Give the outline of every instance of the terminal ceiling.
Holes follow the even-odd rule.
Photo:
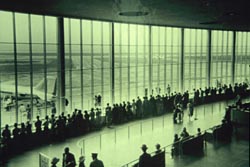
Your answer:
[[[46,15],[78,18],[99,20],[119,22],[158,25],[183,27],[198,28],[217,29],[250,31],[250,0],[0,0],[0,9],[2,10],[13,11]],[[139,11],[148,12],[148,14],[144,16],[122,16],[118,14],[121,12],[132,12]]]

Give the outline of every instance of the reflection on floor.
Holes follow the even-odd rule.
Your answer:
[[[184,115],[184,122],[181,124],[173,124],[172,114],[168,114],[164,116],[147,119],[141,121],[137,121],[115,127],[111,129],[106,128],[101,131],[92,133],[85,136],[69,139],[64,142],[41,147],[24,153],[9,160],[9,162],[4,166],[9,167],[21,167],[29,165],[31,167],[39,167],[39,160],[38,155],[40,152],[52,158],[55,156],[59,158],[61,163],[62,159],[62,154],[65,146],[69,146],[71,151],[75,154],[76,160],[80,157],[81,153],[85,155],[86,159],[85,164],[87,167],[91,161],[91,152],[98,152],[99,159],[103,160],[106,167],[119,167],[139,157],[141,153],[140,146],[145,143],[149,147],[148,152],[153,152],[155,149],[155,144],[160,143],[162,147],[171,144],[175,133],[181,134],[180,133],[185,126],[190,134],[195,134],[198,127],[204,130],[214,126],[220,124],[223,116],[224,116],[224,109],[229,103],[228,101],[200,106],[195,108],[195,112],[198,120],[189,120],[186,112]],[[185,156],[173,159],[171,159],[169,153],[166,154],[167,159],[166,160],[167,166],[179,167],[184,166],[196,167],[200,166],[208,167],[212,166],[217,167],[231,166],[244,167],[249,164],[249,145],[248,141],[235,141],[230,144],[220,144],[215,146],[211,143],[207,143],[207,149],[204,157],[195,157]]]

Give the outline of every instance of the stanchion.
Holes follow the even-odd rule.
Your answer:
[[[213,114],[213,102],[212,104],[212,116]]]
[[[116,142],[116,129],[115,129],[114,133],[115,137],[114,135],[115,139],[115,144]]]
[[[85,140],[83,140],[83,144],[82,148],[83,152],[82,150],[84,156],[85,154]]]
[[[204,116],[205,118],[205,105],[203,105]]]
[[[142,136],[142,120],[140,123],[140,130]]]
[[[163,129],[164,127],[164,115],[163,117]]]
[[[130,139],[130,126],[128,126],[128,139]]]
[[[100,135],[99,141],[100,143],[99,142],[100,146],[100,150],[101,150],[102,144],[101,139],[102,141],[101,137],[101,133]]]
[[[194,120],[198,120],[197,115],[197,108],[195,109],[194,107],[195,112],[195,116]]]
[[[152,120],[152,132],[153,130],[153,125],[154,127],[153,118]]]

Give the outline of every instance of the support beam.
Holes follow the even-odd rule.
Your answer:
[[[111,37],[111,96],[112,104],[114,104],[114,97],[115,85],[114,87],[115,81],[114,83],[115,77],[115,68],[114,70],[115,63],[114,48],[115,43],[114,42],[114,24],[112,21],[111,26],[111,35],[110,33]]]
[[[15,14],[13,11],[12,15],[13,13],[12,18],[13,16],[13,45],[14,61],[14,65],[15,81],[15,98],[17,99],[18,97],[18,74],[17,70],[18,72],[17,65],[17,49],[16,34],[16,25],[15,18]],[[17,101],[16,99],[15,109],[16,119],[16,124],[18,121],[18,99]]]
[[[32,50],[32,35],[31,20],[31,16],[29,13],[28,17],[28,21],[29,37],[29,54],[30,70],[30,92],[31,96],[30,100],[30,104],[31,112],[30,110],[31,114],[30,112],[31,116],[31,119],[33,119],[33,114],[34,116],[33,111],[34,111],[33,108],[34,107],[33,102],[33,60],[32,53],[33,55]],[[29,114],[28,112],[27,114]]]
[[[181,53],[180,57],[181,55],[180,60],[180,89],[183,93],[184,89],[184,28],[181,28]]]
[[[43,56],[44,60],[43,58],[44,68],[44,90],[45,94],[44,92],[45,106],[45,111],[46,115],[48,115],[47,108],[47,100],[48,102],[47,97],[47,54],[46,39],[46,23],[45,16],[43,16],[43,50],[44,58]]]
[[[152,67],[153,69],[152,64],[152,28],[150,24],[149,27],[149,85],[148,94],[149,96],[152,92],[152,81],[153,83],[152,76]]]
[[[235,82],[235,65],[236,51],[236,31],[233,31],[233,40],[232,55],[232,78],[231,83],[234,84]]]
[[[210,87],[211,85],[211,50],[212,36],[211,30],[208,30],[208,49],[207,64],[207,86]]]
[[[64,22],[63,17],[58,17],[57,20],[58,45],[57,64],[57,113],[65,112],[65,58],[64,39]]]

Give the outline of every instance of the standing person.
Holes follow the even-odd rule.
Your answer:
[[[97,155],[99,154],[95,153],[92,153],[92,157],[93,161],[90,163],[90,167],[104,167],[104,165],[102,161],[97,159]]]
[[[140,156],[139,161],[139,167],[152,167],[151,164],[151,155],[146,152],[147,148],[148,149],[146,145],[144,143],[141,148],[143,152],[144,153]]]
[[[167,87],[167,92],[168,96],[170,96],[171,90],[169,83]]]
[[[28,103],[26,108],[27,116],[27,121],[30,121],[31,119],[31,108],[29,104]]]
[[[54,157],[51,162],[51,167],[57,167],[57,165],[55,165],[59,162],[59,158]]]
[[[79,167],[85,167],[84,160],[85,162],[85,157],[84,156],[80,156],[79,159]]]
[[[69,148],[67,146],[64,150],[63,157],[63,167],[75,167],[76,165],[76,163],[75,158],[73,154],[69,152]]]
[[[190,101],[187,105],[189,113],[188,115],[189,117],[189,121],[190,121],[193,115],[194,107],[192,101]]]
[[[109,105],[109,103],[107,103],[107,106],[105,110],[106,110],[106,121],[107,127],[111,127],[110,126],[112,122],[112,109]]]

